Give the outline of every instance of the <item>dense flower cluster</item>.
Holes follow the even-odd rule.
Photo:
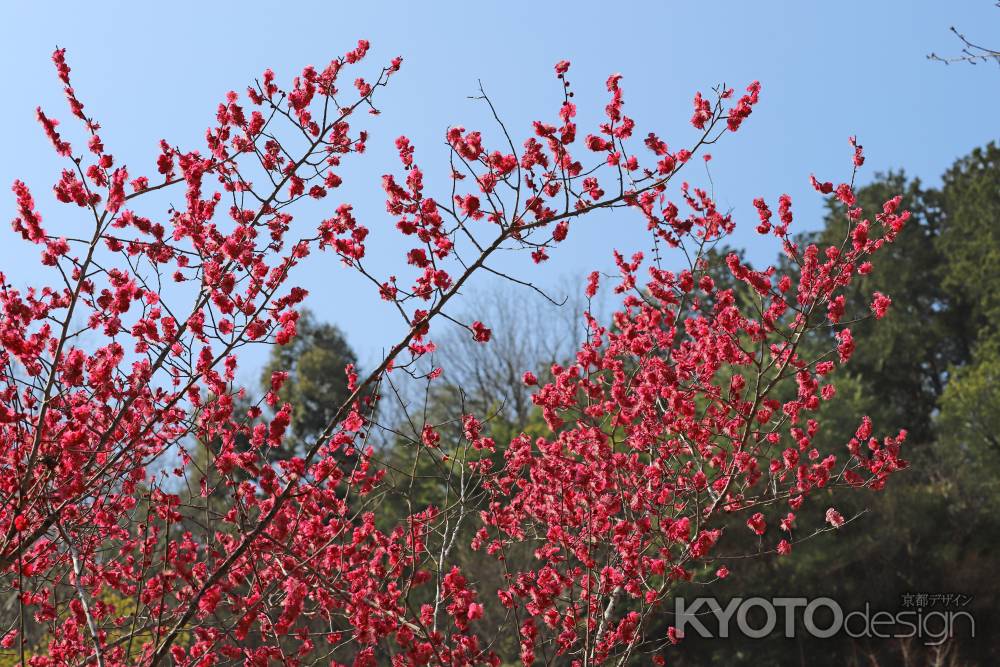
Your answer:
[[[730,88],[695,97],[692,125],[700,132],[690,147],[673,149],[651,132],[633,152],[635,121],[624,113],[621,75],[610,76],[604,122],[580,140],[566,60],[555,66],[565,94],[554,122],[536,121],[522,146],[489,147],[482,132],[451,126],[445,136],[452,155],[451,194],[431,197],[407,137],[395,140],[404,174],[383,176],[387,210],[407,244],[398,275],[376,276],[363,264],[370,235],[345,202],[317,225],[297,219],[296,202],[329,198],[346,177],[345,161],[364,151],[369,136],[358,118],[402,64],[398,57],[369,81],[359,75],[341,91],[344,74],[363,61],[370,46],[366,41],[321,69],[308,67],[284,90],[269,69],[242,97],[231,91],[220,105],[203,154],[162,142],[155,176],[135,175],[117,162],[74,92],[63,50],[53,55],[72,113],[82,121],[86,151],[76,151],[41,109],[37,119],[67,166],[54,186],[56,197],[87,219],[88,237],[49,233],[26,184],[15,181],[15,232],[37,247],[59,283],[19,291],[0,274],[0,585],[17,596],[21,624],[3,630],[2,647],[23,651],[24,617],[45,627],[47,640],[29,659],[31,665],[240,664],[472,665],[564,657],[576,665],[618,661],[678,637],[650,637],[645,629],[676,583],[701,574],[724,537],[719,517],[744,512],[746,526],[780,554],[791,553],[795,521],[813,491],[835,484],[880,488],[898,468],[904,433],[879,440],[867,418],[842,452],[816,449],[817,408],[836,394],[829,376],[855,349],[844,304],[842,292],[899,233],[907,217],[894,198],[870,220],[856,207],[850,184],[812,183],[849,208],[847,239],[841,247],[800,247],[788,236],[792,200],[780,197],[777,224],[766,201],[758,199],[759,233],[775,237],[792,268],[756,270],[731,254],[721,267],[710,264],[708,250],[735,227],[705,190],[680,183],[680,206],[667,198],[667,187],[697,150],[740,128],[759,100],[757,81],[738,100]],[[551,367],[545,382],[525,371],[551,434],[494,442],[481,415],[464,418],[465,455],[453,459],[437,424],[423,423],[419,454],[462,474],[457,500],[443,507],[414,505],[398,525],[383,525],[377,510],[385,473],[370,442],[372,409],[389,378],[435,350],[430,331],[470,278],[502,250],[523,249],[541,264],[588,212],[618,208],[637,209],[657,244],[684,247],[691,262],[683,271],[667,271],[656,257],[615,255],[622,305],[609,324],[587,316],[588,339],[569,364]],[[236,409],[245,391],[235,382],[238,349],[253,342],[284,344],[294,337],[303,290],[286,284],[295,265],[313,251],[332,251],[401,314],[401,339],[367,376],[347,367],[352,392],[323,433],[297,456],[271,464],[266,453],[289,437],[291,407],[276,397],[288,374],[276,373],[262,405]],[[476,523],[471,548],[489,555],[505,585],[488,597],[450,556],[461,523]],[[816,359],[802,356],[802,336],[822,327],[835,329],[837,346]],[[159,190],[182,191],[182,202],[154,214]],[[475,341],[490,344],[489,322],[464,325]],[[516,637],[517,656],[500,655],[496,637]],[[883,317],[890,298],[876,292],[871,314]],[[846,520],[832,507],[824,517],[834,529]],[[206,501],[196,507],[180,491],[185,485]],[[741,284],[756,296],[750,304],[736,298]],[[593,297],[602,278],[595,272],[585,290]]]

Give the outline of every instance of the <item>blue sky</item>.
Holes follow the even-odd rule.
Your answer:
[[[345,192],[372,233],[370,248],[386,240],[373,265],[387,274],[400,256],[391,221],[385,213],[379,175],[397,166],[391,142],[401,133],[410,136],[432,184],[445,174],[443,132],[448,125],[487,126],[482,106],[468,100],[481,80],[517,140],[529,136],[531,119],[553,120],[561,96],[551,65],[569,58],[583,130],[593,127],[607,100],[603,83],[609,73],[622,72],[627,113],[637,120],[640,137],[652,129],[677,146],[694,137],[688,121],[693,93],[723,81],[740,89],[755,78],[762,82],[761,101],[742,130],[713,148],[712,176],[719,203],[734,209],[740,229],[733,241],[759,263],[770,259],[775,248],[754,239],[753,197],[763,196],[773,203],[783,191],[793,196],[798,230],[817,226],[822,202],[808,185],[809,173],[834,182],[849,177],[851,152],[846,139],[856,133],[868,156],[861,183],[878,171],[902,167],[932,184],[955,158],[1000,135],[1000,70],[993,66],[944,65],[927,61],[927,52],[956,53],[960,45],[947,29],[954,24],[984,43],[1000,45],[1000,12],[990,0],[941,0],[806,2],[493,3],[177,2],[17,3],[6,8],[0,40],[6,95],[0,110],[0,183],[27,180],[47,220],[74,214],[48,194],[61,168],[33,117],[39,103],[58,117],[68,117],[49,58],[56,44],[67,48],[76,88],[90,112],[103,123],[105,143],[133,171],[151,172],[158,139],[197,148],[226,90],[241,90],[269,66],[286,82],[306,64],[324,64],[365,37],[372,42],[371,64],[403,55],[404,69],[380,98],[383,114],[372,123],[370,153],[343,174],[352,182]],[[363,360],[372,361],[398,337],[398,324],[355,277],[331,259],[315,256],[301,267],[295,281],[311,290],[310,308],[340,325]],[[577,226],[543,271],[516,263],[540,283],[556,284],[562,276],[612,267],[611,248],[627,252],[648,247],[641,219],[628,213],[596,218]],[[0,268],[16,286],[40,279],[35,254],[8,232],[0,246]],[[695,184],[708,185],[701,166],[687,175]],[[0,202],[5,217],[13,217],[13,196]],[[263,350],[250,354],[248,367],[263,359]]]

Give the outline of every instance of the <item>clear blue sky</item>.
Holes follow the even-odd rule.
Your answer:
[[[1000,135],[1000,67],[937,64],[925,59],[928,52],[953,53],[960,47],[947,28],[955,24],[983,43],[1000,46],[1000,12],[990,0],[922,1],[561,3],[187,2],[179,0],[166,3],[116,2],[11,3],[6,9],[0,40],[6,95],[0,110],[0,184],[20,178],[31,184],[48,221],[72,212],[55,204],[49,189],[60,167],[32,116],[38,103],[59,117],[68,117],[49,58],[54,45],[67,47],[77,90],[90,111],[103,123],[105,143],[133,172],[150,170],[159,138],[196,148],[226,90],[239,90],[270,66],[286,81],[307,64],[324,64],[363,37],[372,41],[371,64],[402,54],[405,67],[380,99],[383,115],[374,121],[369,154],[349,172],[351,201],[373,234],[370,247],[396,235],[384,210],[379,174],[396,167],[391,142],[402,132],[414,139],[419,160],[430,174],[443,175],[443,130],[449,125],[486,126],[482,108],[468,100],[480,78],[516,137],[528,137],[532,118],[553,119],[561,93],[551,69],[558,59],[571,59],[582,128],[592,127],[607,98],[602,83],[611,72],[622,72],[628,112],[638,123],[641,134],[653,129],[674,145],[689,142],[692,93],[722,81],[738,87],[758,78],[763,86],[761,101],[742,131],[713,149],[712,173],[719,202],[734,208],[743,231],[735,239],[757,263],[771,258],[774,248],[753,239],[753,197],[792,194],[798,230],[817,226],[821,200],[807,186],[810,172],[826,180],[846,179],[851,165],[847,136],[856,134],[869,156],[861,182],[880,170],[900,167],[932,183],[955,158]],[[300,269],[296,280],[313,292],[309,304],[320,316],[340,324],[363,359],[370,361],[397,338],[398,326],[351,275],[330,258],[313,257]],[[545,271],[552,277],[611,267],[611,247],[627,252],[647,246],[642,221],[628,213],[578,224]],[[16,285],[38,280],[35,253],[6,231],[0,246],[0,267]],[[396,242],[373,261],[387,273],[399,255]],[[0,204],[6,217],[14,215],[10,194]],[[691,173],[693,182],[707,184],[703,171]]]

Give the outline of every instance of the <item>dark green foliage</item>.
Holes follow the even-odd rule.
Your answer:
[[[846,517],[861,515],[841,529],[795,544],[792,556],[726,561],[733,575],[708,587],[678,591],[689,596],[715,595],[723,607],[732,597],[829,596],[846,609],[901,611],[903,594],[960,593],[974,597],[967,608],[977,620],[975,640],[961,632],[957,640],[935,648],[913,639],[855,639],[842,635],[822,640],[802,636],[785,640],[778,631],[764,640],[689,638],[666,653],[670,665],[861,665],[952,666],[1000,664],[1000,644],[996,637],[1000,584],[994,575],[1000,567],[1000,321],[1000,149],[992,144],[957,161],[944,177],[941,189],[930,189],[898,172],[880,176],[858,191],[859,204],[870,213],[895,194],[903,194],[903,206],[914,213],[910,223],[870,276],[856,283],[848,295],[848,312],[863,310],[876,290],[892,296],[893,304],[886,318],[874,325],[869,321],[852,326],[858,347],[846,373],[837,374],[838,399],[823,405],[821,439],[830,444],[847,443],[863,414],[871,415],[879,433],[891,433],[901,427],[909,429],[908,454],[912,468],[893,479],[882,493],[832,493],[809,502],[834,504]],[[820,231],[799,240],[840,246],[846,233],[845,210],[833,206]],[[750,554],[758,547],[756,537],[736,523],[729,532]],[[807,342],[817,350],[830,346],[821,336]],[[808,535],[815,526],[797,526],[796,539]],[[664,614],[664,629],[672,621]]]
[[[293,405],[291,427],[295,435],[285,441],[297,443],[295,447],[288,447],[281,458],[292,455],[304,441],[310,441],[320,434],[327,426],[341,404],[349,395],[345,365],[358,363],[356,357],[340,330],[333,324],[317,322],[312,313],[306,310],[300,314],[297,326],[297,335],[288,345],[273,347],[269,362],[262,372],[261,385],[263,392],[270,389],[272,372],[286,371],[290,374],[279,393],[279,399]]]

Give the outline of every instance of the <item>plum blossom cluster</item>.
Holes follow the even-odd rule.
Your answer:
[[[703,189],[681,182],[674,202],[667,189],[696,152],[741,128],[759,101],[760,83],[694,97],[693,142],[674,148],[653,131],[636,141],[636,121],[625,114],[622,76],[608,77],[604,120],[591,131],[579,128],[568,61],[554,67],[563,95],[554,119],[534,122],[529,136],[517,145],[483,96],[505,139],[491,146],[486,132],[453,125],[445,134],[451,165],[449,194],[431,196],[409,138],[395,139],[402,171],[382,177],[386,208],[406,246],[393,275],[376,275],[364,262],[373,236],[346,201],[329,205],[330,216],[316,223],[300,212],[306,200],[328,205],[370,139],[363,114],[376,115],[375,97],[402,65],[398,57],[365,79],[366,41],[322,68],[307,67],[284,88],[269,69],[244,94],[227,93],[200,152],[161,141],[155,174],[136,174],[115,158],[77,97],[62,49],[52,56],[83,144],[39,108],[38,121],[66,166],[53,186],[56,198],[84,220],[71,235],[48,228],[27,184],[16,181],[14,231],[38,249],[55,282],[20,290],[0,274],[0,586],[17,600],[18,620],[0,631],[0,647],[35,665],[469,665],[565,661],[570,665],[619,664],[678,637],[649,633],[650,622],[680,581],[729,571],[710,564],[725,538],[720,522],[735,514],[776,553],[789,554],[796,540],[795,522],[816,491],[836,484],[877,489],[906,463],[900,456],[905,433],[878,439],[867,417],[840,451],[819,451],[819,407],[836,396],[831,376],[855,351],[848,321],[886,315],[890,297],[875,293],[869,314],[847,313],[843,292],[900,233],[908,215],[894,198],[870,219],[856,205],[851,184],[812,183],[848,208],[844,245],[800,247],[790,236],[792,199],[779,197],[777,221],[763,198],[756,201],[760,233],[774,238],[791,268],[754,269],[734,254],[715,264],[709,252],[736,224]],[[455,500],[438,507],[409,497],[407,515],[387,525],[379,510],[387,473],[372,443],[375,407],[396,373],[420,374],[418,361],[434,352],[437,322],[448,319],[484,345],[492,339],[488,321],[459,322],[449,313],[471,275],[493,272],[498,253],[518,249],[542,265],[589,212],[634,209],[656,246],[684,247],[688,267],[667,271],[658,255],[615,256],[620,307],[609,324],[587,315],[588,338],[573,358],[539,376],[524,373],[550,434],[496,442],[484,414],[462,419],[462,443],[447,443],[440,424],[422,422],[414,456],[433,461]],[[268,453],[290,438],[291,407],[277,398],[287,373],[274,373],[270,393],[246,409],[237,376],[237,352],[247,344],[288,344],[306,291],[288,283],[297,265],[313,252],[332,252],[400,314],[400,339],[370,373],[345,368],[351,393],[317,439],[301,443],[298,455],[275,462]],[[465,549],[498,571],[499,589],[486,592],[456,554]],[[821,327],[835,330],[835,346],[814,359],[803,355],[802,339]],[[823,516],[832,530],[847,521],[834,507]],[[585,289],[592,298],[603,278],[594,272]],[[157,209],[168,191],[177,191],[178,203]],[[29,628],[42,628],[43,641],[28,641]]]

